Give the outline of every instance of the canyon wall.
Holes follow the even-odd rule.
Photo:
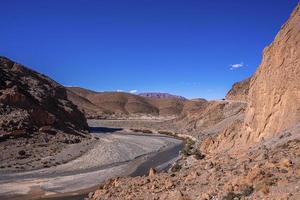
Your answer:
[[[296,8],[289,19],[279,32],[272,44],[264,49],[262,62],[251,80],[248,97],[249,105],[247,109],[243,128],[246,133],[242,135],[247,143],[256,142],[264,138],[271,137],[286,129],[293,127],[296,124],[300,122],[300,3]]]

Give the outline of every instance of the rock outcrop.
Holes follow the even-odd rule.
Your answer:
[[[247,132],[241,137],[248,143],[256,142],[276,135],[286,129],[291,128],[300,122],[300,38],[300,6],[299,4],[286,23],[282,28],[271,45],[264,49],[262,62],[251,80],[248,98],[249,104],[246,114],[244,126],[243,129]]]
[[[248,78],[244,80],[239,82],[235,83],[227,94],[226,96],[226,100],[239,101],[247,102],[248,97],[249,89],[251,78]]]
[[[36,132],[51,132],[51,128],[59,130],[65,133],[80,135],[88,131],[88,126],[84,115],[78,110],[76,106],[67,99],[66,91],[64,87],[47,77],[14,62],[4,57],[0,57],[0,126],[1,138],[4,139],[11,137],[18,137],[23,136],[27,137]]]

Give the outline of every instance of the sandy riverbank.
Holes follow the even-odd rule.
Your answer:
[[[181,141],[172,138],[161,136],[141,135],[126,133],[119,130],[114,132],[110,132],[92,133],[100,139],[93,145],[89,151],[76,159],[64,164],[49,168],[25,172],[6,174],[0,176],[0,197],[17,197],[21,194],[20,200],[27,196],[34,197],[46,197],[74,193],[93,187],[102,183],[106,180],[111,178],[130,175],[135,172],[138,167],[148,159],[159,153],[171,150],[181,145]],[[174,158],[168,158],[169,154],[166,154],[165,162]],[[154,165],[157,163],[151,163]]]

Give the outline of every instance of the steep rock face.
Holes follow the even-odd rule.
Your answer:
[[[252,79],[250,84],[249,97],[249,106],[246,112],[246,117],[243,129],[247,132],[243,136],[244,140],[249,143],[258,141],[263,138],[267,138],[273,136],[286,129],[293,127],[295,124],[300,122],[300,39],[300,3],[298,5],[287,22],[282,28],[271,45],[264,49],[262,62]]]
[[[239,82],[235,83],[227,94],[226,96],[226,100],[240,101],[244,101],[247,102],[249,89],[251,78],[248,78],[244,80]]]
[[[4,57],[0,57],[0,126],[1,138],[4,139],[9,137],[28,136],[35,132],[49,130],[51,127],[62,131],[66,133],[79,134],[89,129],[83,114],[79,111],[76,106],[67,99],[66,90],[59,84],[47,77],[14,62]]]

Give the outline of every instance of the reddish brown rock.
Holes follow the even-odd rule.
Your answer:
[[[250,85],[251,78],[248,78],[244,80],[239,82],[235,83],[227,94],[226,96],[226,100],[241,101],[247,102],[249,89]]]
[[[249,104],[246,114],[244,129],[246,130],[242,140],[249,144],[255,142],[271,137],[279,133],[285,129],[291,128],[300,122],[300,66],[300,50],[299,46],[300,38],[300,7],[299,4],[288,20],[278,33],[273,43],[264,49],[262,62],[251,80],[248,98]]]
[[[156,170],[152,168],[150,168],[149,173],[150,178],[151,177],[155,176],[156,172]]]
[[[45,132],[45,127],[48,126],[62,131],[63,132],[73,134],[81,134],[88,130],[87,124],[83,114],[78,111],[77,107],[68,100],[64,87],[47,77],[12,61],[0,56],[0,129],[3,134],[0,135],[5,136],[16,137],[29,135],[40,130]]]
[[[87,118],[124,118],[132,116],[142,115],[163,116],[175,116],[181,114],[183,109],[184,105],[187,101],[186,99],[170,97],[170,98],[165,97],[163,98],[152,98],[145,96],[141,96],[123,92],[97,92],[82,88],[76,87],[67,87],[68,93],[68,97],[72,102],[78,106],[80,110],[84,112]]]
[[[168,196],[168,199],[177,200],[188,200],[188,199],[180,190],[177,190],[170,192]]]

